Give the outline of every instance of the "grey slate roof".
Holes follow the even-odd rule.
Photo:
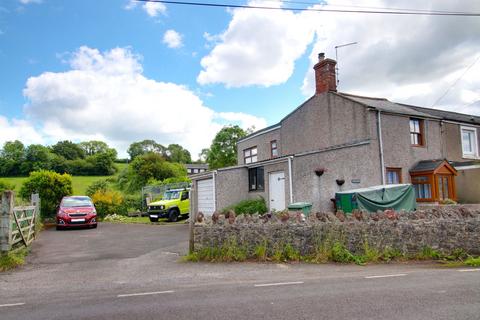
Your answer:
[[[191,169],[204,169],[208,170],[208,164],[185,164],[185,167]]]
[[[444,120],[448,120],[469,123],[473,123],[480,124],[480,116],[477,116],[448,111],[421,107],[403,104],[399,104],[409,108],[435,116],[443,119]]]
[[[412,172],[416,172],[431,171],[435,170],[438,166],[444,162],[444,160],[422,160],[424,161],[420,161],[409,171]]]
[[[381,111],[408,115],[420,117],[437,118],[436,116],[426,113],[420,110],[416,110],[410,107],[400,104],[392,102],[384,98],[379,98],[359,96],[343,93],[338,93],[336,94],[348,99],[376,109]]]

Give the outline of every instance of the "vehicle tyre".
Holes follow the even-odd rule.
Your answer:
[[[97,224],[96,224],[91,227],[95,229],[96,227],[97,229]]]
[[[177,221],[179,216],[179,212],[178,209],[171,209],[169,212],[168,221],[171,222],[175,222]]]
[[[158,222],[159,219],[157,218],[150,218],[150,221],[153,222]]]
[[[57,225],[56,228],[57,231],[64,230],[63,227]]]

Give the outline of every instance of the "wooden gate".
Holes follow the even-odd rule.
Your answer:
[[[35,238],[35,225],[39,216],[40,200],[38,194],[32,195],[31,201],[31,205],[25,206],[14,207],[14,193],[10,191],[5,191],[1,197],[0,236],[0,251],[5,252],[9,251],[14,248],[23,247],[27,247],[32,243]]]

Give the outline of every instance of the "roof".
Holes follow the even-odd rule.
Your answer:
[[[480,116],[471,115],[454,112],[443,110],[427,108],[409,105],[403,104],[399,104],[407,107],[421,112],[430,114],[437,117],[447,120],[462,122],[469,123],[473,123],[480,124]]]
[[[186,169],[187,168],[196,169],[208,169],[208,164],[185,164]]]
[[[410,172],[414,172],[433,171],[434,170],[442,164],[445,160],[422,160],[424,161],[419,161],[410,171]]]
[[[335,93],[338,95],[348,99],[376,109],[381,111],[393,113],[403,114],[413,116],[421,117],[436,118],[436,116],[423,112],[401,104],[392,102],[384,98],[378,98],[361,96],[344,93]]]

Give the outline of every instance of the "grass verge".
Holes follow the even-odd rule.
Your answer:
[[[25,259],[28,254],[29,250],[26,248],[16,250],[12,251],[7,254],[3,255],[0,256],[0,272],[3,272],[11,270],[15,268],[24,264],[25,263]]]

